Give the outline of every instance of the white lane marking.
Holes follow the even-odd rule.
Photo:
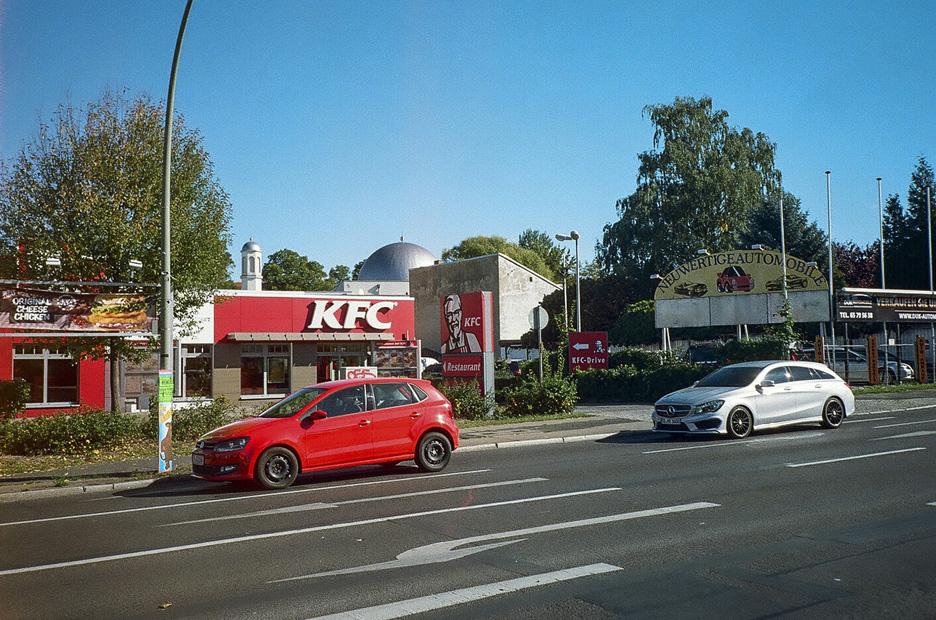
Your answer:
[[[722,442],[695,446],[685,446],[683,447],[644,451],[643,454],[653,454],[678,451],[744,445],[758,443],[764,443],[777,441],[812,438],[823,436],[824,433],[818,432],[813,433],[801,434],[773,437],[734,441],[723,440]]]
[[[275,583],[327,576],[342,575],[447,562],[491,549],[523,541],[525,536],[542,533],[604,524],[647,517],[718,507],[719,503],[697,502],[689,504],[678,505],[566,522],[439,542],[407,550],[400,554],[392,561],[276,580],[267,583]],[[506,539],[514,540],[477,545],[475,543]],[[456,549],[466,545],[476,545],[464,549]]]
[[[852,424],[857,423],[878,422],[883,420],[894,419],[894,416],[887,416],[885,417],[880,417],[868,419],[863,419],[855,420],[857,419],[847,418],[844,423]]]
[[[870,440],[872,441],[878,441],[891,439],[921,437],[921,436],[936,435],[936,431],[918,431],[893,436],[879,437]]]
[[[477,489],[516,485],[547,481],[547,478],[530,478],[524,479],[485,483],[406,493],[374,497],[368,497],[329,503],[323,503],[319,502],[226,516],[191,520],[159,525],[162,527],[248,518],[277,515],[339,507],[339,506],[395,499],[399,499]]]
[[[899,450],[858,455],[803,463],[785,463],[786,467],[794,468],[833,463],[861,459],[911,452],[925,450],[925,446]]]
[[[932,419],[930,420],[926,420],[909,422],[899,423],[877,426],[873,427],[876,429],[890,428],[911,425],[931,423],[936,423],[936,419]]]
[[[318,620],[388,620],[441,609],[532,588],[585,577],[615,572],[623,569],[617,566],[603,563],[597,563],[497,582],[421,597],[319,617]]]
[[[161,505],[88,513],[84,513],[11,522],[0,523],[0,527],[104,516],[137,512],[169,509],[173,508],[245,500],[250,500],[258,498],[343,489],[362,486],[368,486],[417,480],[429,480],[446,477],[489,472],[490,469],[477,470],[439,474],[423,475],[415,477],[397,478],[363,482],[269,492],[238,496]]]
[[[936,502],[931,502],[926,504],[929,506],[933,506],[936,507]]]
[[[556,499],[623,490],[621,487],[611,487],[505,501],[394,515],[355,521],[323,525],[297,529],[236,537],[168,547],[56,563],[0,570],[0,576],[36,572],[53,569],[86,565],[126,559],[164,554],[181,551],[259,540],[277,538],[328,530],[346,528],[434,515]]]

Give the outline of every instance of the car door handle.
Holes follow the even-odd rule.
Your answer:
[[[413,412],[410,416],[410,418],[415,419],[421,417],[421,413],[417,412]]]
[[[817,389],[821,389],[822,387],[822,385],[820,384],[816,384],[814,387]]]
[[[786,387],[782,389],[784,389],[784,391],[791,391],[792,388],[790,387]]]
[[[370,425],[372,421],[368,420],[361,420],[359,423],[359,427],[365,427]]]

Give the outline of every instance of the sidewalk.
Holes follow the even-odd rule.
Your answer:
[[[616,404],[584,404],[576,407],[576,412],[590,416],[586,418],[481,426],[462,430],[459,452],[511,448],[541,444],[596,440],[622,432],[649,431],[652,405]],[[178,470],[170,476],[156,477],[157,461],[156,457],[75,466],[68,469],[26,473],[0,478],[0,502],[15,501],[29,497],[44,497],[110,490],[123,490],[157,485],[182,485],[195,481],[189,476],[190,466],[187,454],[178,454]],[[863,395],[856,400],[856,415],[936,406],[936,396],[931,392]]]

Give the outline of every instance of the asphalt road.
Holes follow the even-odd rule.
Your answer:
[[[758,435],[746,441],[668,438],[645,432],[625,433],[609,440],[457,453],[443,475],[427,475],[406,464],[388,469],[372,467],[307,477],[290,490],[272,493],[205,483],[170,492],[131,492],[0,504],[0,614],[4,618],[62,618],[199,617],[310,618],[341,613],[364,618],[413,616],[456,618],[764,617],[768,616],[902,618],[936,617],[936,408],[853,418],[835,432],[806,427]]]

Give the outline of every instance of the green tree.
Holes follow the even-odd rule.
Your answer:
[[[475,236],[464,239],[457,246],[443,251],[442,259],[446,261],[455,261],[498,253],[504,254],[535,272],[550,280],[556,280],[556,275],[549,267],[544,259],[536,252],[513,243],[501,236]]]
[[[811,222],[801,207],[800,199],[788,192],[784,192],[784,235],[786,242],[786,250],[788,254],[809,261],[817,261],[820,266],[827,267],[827,237],[815,222]],[[748,217],[748,228],[740,236],[741,247],[749,247],[755,244],[760,244],[779,251],[781,247],[780,231],[779,192],[773,192],[752,209]]]
[[[37,135],[0,169],[0,255],[19,258],[2,262],[5,278],[53,280],[60,279],[159,282],[161,269],[161,225],[164,106],[141,96],[129,100],[125,93],[108,93],[82,109],[62,104],[48,124],[41,124]],[[213,293],[226,281],[231,259],[226,247],[230,244],[231,203],[215,175],[200,133],[186,127],[183,117],[174,119],[171,188],[173,315],[183,329],[189,325],[194,310],[212,299]],[[117,338],[98,339],[78,338],[66,341],[73,354],[83,357],[108,357],[111,363],[111,395],[115,410],[121,408],[120,359],[139,359],[150,350]],[[60,256],[61,267],[46,267],[46,257]],[[143,269],[132,273],[128,261],[141,260]]]
[[[654,302],[650,300],[642,300],[626,306],[614,323],[609,333],[609,340],[611,344],[629,346],[654,343],[659,339],[655,324]]]
[[[931,195],[935,189],[933,169],[921,155],[912,174],[907,196],[907,209],[902,208],[898,194],[889,196],[886,204],[884,225],[886,280],[888,288],[929,289],[928,248],[929,236],[927,217],[926,188],[931,187]]]
[[[351,280],[351,270],[345,265],[337,265],[329,270],[326,284],[329,290],[335,289],[340,283]]]
[[[322,264],[296,252],[290,249],[281,249],[269,255],[263,269],[264,288],[271,290],[309,291],[318,291],[333,288],[328,285],[326,273]]]
[[[357,262],[352,269],[351,276],[351,280],[357,280],[359,276],[360,271],[366,261],[362,260]]]
[[[668,271],[671,263],[680,263],[693,256],[699,247],[714,252],[737,248],[747,227],[748,217],[756,206],[762,204],[780,178],[774,164],[775,145],[764,134],[729,126],[727,111],[714,109],[710,97],[698,98],[676,98],[672,104],[647,106],[644,110],[654,127],[653,148],[640,154],[637,187],[633,193],[617,202],[618,220],[605,226],[603,236],[596,248],[597,257],[606,272],[626,276],[646,290],[650,273]]]
[[[544,232],[531,229],[526,229],[520,235],[518,241],[520,247],[533,251],[542,258],[553,274],[560,277],[569,274],[573,263],[568,249],[558,245],[554,238]]]

